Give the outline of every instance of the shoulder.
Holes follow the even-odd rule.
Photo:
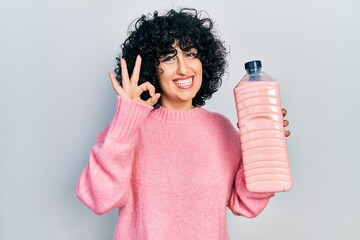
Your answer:
[[[222,114],[217,112],[213,112],[206,110],[204,111],[207,111],[207,117],[205,121],[209,123],[213,128],[214,130],[217,129],[222,133],[231,135],[232,136],[238,137],[238,131],[232,123],[226,116]]]
[[[221,126],[229,128],[234,129],[234,127],[230,120],[224,115],[220,113],[216,112],[213,112],[206,110],[208,114],[208,120],[210,120],[217,124],[220,124]]]
[[[238,129],[234,125],[227,117],[220,113],[208,111],[208,118],[203,123],[208,131],[208,135],[209,139],[215,143],[214,145],[218,147],[225,154],[230,155],[234,154],[236,156],[240,155],[241,147],[239,133]],[[228,158],[232,159],[231,157]]]

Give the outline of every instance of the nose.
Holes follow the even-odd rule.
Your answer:
[[[187,74],[189,70],[189,66],[188,66],[185,58],[182,54],[178,54],[177,59],[177,74],[182,75],[187,75]]]

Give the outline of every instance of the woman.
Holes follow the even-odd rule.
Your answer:
[[[201,107],[221,85],[221,79],[226,67],[226,50],[222,43],[213,32],[213,21],[208,18],[202,18],[196,10],[183,9],[178,12],[173,10],[161,17],[155,11],[153,16],[142,16],[135,24],[135,28],[123,44],[122,55],[117,58],[119,65],[114,74],[109,74],[114,90],[119,95],[115,116],[109,125],[100,134],[91,150],[89,163],[80,176],[77,187],[77,197],[97,214],[103,214],[115,208],[120,208],[114,239],[129,239],[207,239],[228,239],[226,223],[226,206],[235,214],[253,218],[263,210],[273,193],[251,193],[245,189],[239,134],[227,118],[219,114],[207,111]]]

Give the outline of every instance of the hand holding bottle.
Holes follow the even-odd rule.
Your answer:
[[[289,130],[284,130],[284,133],[285,137],[289,137],[291,133]],[[283,124],[284,128],[288,126],[289,125],[289,121],[284,119],[283,122]],[[284,108],[282,108],[282,113],[283,117],[285,117],[287,113],[287,110]],[[238,121],[237,126],[239,128],[240,128],[239,123]]]
[[[285,137],[289,137],[291,133],[289,130],[284,130],[284,133]],[[289,121],[284,119],[283,122],[283,124],[284,128],[288,126],[289,125]],[[284,118],[285,117],[287,113],[287,111],[284,107],[282,110],[282,114]]]

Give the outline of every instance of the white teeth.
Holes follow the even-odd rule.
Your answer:
[[[176,85],[184,87],[190,85],[192,82],[192,78],[188,78],[188,79],[179,80],[175,80],[174,82]]]

